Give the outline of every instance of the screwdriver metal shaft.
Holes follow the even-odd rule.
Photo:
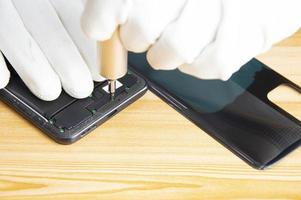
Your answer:
[[[116,80],[108,80],[108,89],[111,95],[114,95],[116,90]]]
[[[124,76],[127,72],[127,68],[128,54],[127,50],[123,46],[119,36],[119,29],[115,29],[117,30],[115,31],[110,39],[102,42],[98,42],[98,49],[100,62],[100,75],[104,77],[108,80],[108,83],[109,91],[112,96],[115,94],[116,86],[116,80]]]

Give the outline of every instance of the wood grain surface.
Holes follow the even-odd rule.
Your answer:
[[[33,126],[5,105],[0,102],[0,199],[73,199],[146,200],[169,199],[173,200],[208,199],[301,199],[301,147],[270,169],[263,171],[257,171],[251,168],[190,122],[148,91],[145,96],[74,145],[64,146],[54,143]],[[301,86],[301,31],[299,33],[275,46],[271,51],[259,57],[260,60]],[[292,110],[297,117],[301,117],[301,100],[293,100],[284,93],[276,101],[288,109]]]

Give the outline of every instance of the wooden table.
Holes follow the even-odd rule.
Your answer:
[[[288,199],[301,199],[301,147],[272,168],[265,171],[257,171],[251,168],[198,128],[152,94],[148,92],[145,96],[76,144],[69,146],[64,146],[54,143],[29,123],[5,105],[0,102],[0,199],[107,199],[111,200],[158,199],[242,199],[265,199],[269,198]],[[264,55],[260,56],[261,60],[301,86],[301,31],[293,37],[276,46],[273,50]],[[301,117],[301,102],[286,98],[280,98],[278,102],[290,109],[294,110],[294,114],[299,118]]]

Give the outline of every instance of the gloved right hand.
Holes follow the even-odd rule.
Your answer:
[[[87,0],[82,19],[82,27],[89,37],[102,41],[108,39],[119,25],[120,27],[120,36],[124,45],[128,50],[139,53],[147,51],[147,58],[152,68],[163,70],[172,70],[177,68],[184,73],[203,79],[219,79],[226,80],[243,65],[256,56],[266,51],[275,43],[291,35],[301,27],[301,0]]]
[[[98,81],[105,80],[99,74],[97,63],[96,42],[85,37],[80,27],[80,17],[84,8],[82,0],[0,0],[0,89],[6,86],[9,80],[10,75],[3,58],[1,50],[29,89],[40,99],[49,101],[55,99],[60,95],[62,88],[70,95],[76,98],[84,98],[90,95],[93,90],[93,80]]]

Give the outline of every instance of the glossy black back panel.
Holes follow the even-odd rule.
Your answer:
[[[152,69],[147,63],[144,54],[130,54],[129,62],[131,67],[149,83],[150,89],[201,128],[249,164],[255,168],[262,169],[272,164],[301,144],[301,122],[281,109],[268,100],[267,95],[270,91],[282,84],[288,84],[301,93],[300,87],[286,79],[255,59],[252,60],[244,66],[227,81],[213,80],[201,80],[182,73],[177,70],[169,71],[157,71]]]

